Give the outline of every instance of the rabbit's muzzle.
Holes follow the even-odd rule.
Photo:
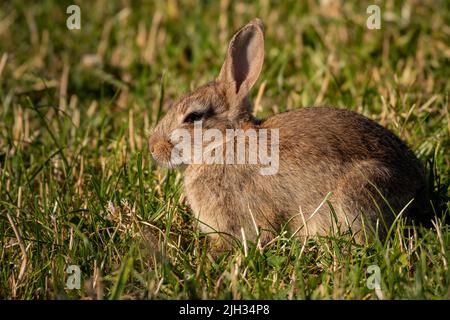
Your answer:
[[[159,137],[152,136],[149,140],[149,152],[150,150],[152,156],[156,161],[167,164],[170,164],[171,160],[171,156],[173,147],[172,143],[166,139]]]

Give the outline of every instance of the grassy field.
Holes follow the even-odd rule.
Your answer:
[[[73,1],[11,1],[0,4],[0,299],[205,299],[450,299],[450,229],[440,217],[449,214],[450,120],[449,110],[450,68],[450,14],[448,1],[260,1],[246,3],[228,0],[214,1],[74,1],[81,7],[81,30],[68,30],[66,9]],[[348,235],[333,234],[300,242],[282,232],[262,250],[247,242],[214,262],[206,251],[207,239],[193,228],[191,212],[182,193],[180,172],[157,167],[150,157],[147,146],[147,136],[169,101],[216,76],[222,63],[228,41],[235,30],[257,15],[266,24],[266,61],[262,76],[252,93],[257,115],[263,117],[279,112],[312,105],[328,105],[355,110],[386,126],[407,142],[427,167],[433,190],[433,201],[437,217],[432,228],[408,227],[403,219],[398,220],[387,240],[364,245],[356,245]],[[381,30],[370,30],[366,27],[367,5],[377,3],[382,11]],[[66,267],[77,264],[83,273],[80,290],[65,288],[68,277]],[[367,267],[377,264],[381,271],[381,291],[367,287]]]

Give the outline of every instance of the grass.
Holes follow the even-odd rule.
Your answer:
[[[67,30],[66,23],[68,1],[44,0],[39,2],[7,1],[0,5],[0,298],[11,299],[130,299],[436,299],[450,299],[450,230],[441,217],[449,214],[449,140],[450,13],[447,1],[375,1],[381,8],[383,17],[381,30],[366,29],[367,4],[359,1],[257,1],[251,4],[232,1],[156,1],[141,3],[137,1],[75,1],[81,8],[81,30]],[[397,221],[389,239],[359,246],[345,234],[332,234],[302,243],[282,232],[262,250],[249,243],[240,244],[229,254],[214,262],[205,251],[207,240],[193,228],[191,213],[182,192],[179,172],[155,167],[147,150],[146,136],[166,108],[166,103],[188,90],[213,79],[221,66],[227,42],[235,30],[257,15],[266,23],[266,62],[262,76],[252,93],[257,114],[262,117],[286,110],[312,105],[328,105],[355,110],[385,125],[408,143],[428,168],[437,218],[432,228],[407,227],[403,218]],[[65,289],[68,265],[79,265],[82,272],[81,290]],[[369,265],[378,265],[381,271],[381,293],[366,286]]]

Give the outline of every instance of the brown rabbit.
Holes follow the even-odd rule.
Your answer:
[[[164,118],[159,122],[149,140],[150,151],[158,162],[171,166],[180,164],[184,171],[184,190],[201,231],[209,233],[215,253],[230,248],[230,240],[234,238],[269,242],[274,233],[285,227],[290,233],[302,236],[327,234],[331,230],[350,231],[359,242],[369,239],[376,232],[383,237],[397,214],[410,215],[412,211],[420,211],[425,202],[425,182],[423,168],[415,156],[401,140],[388,130],[361,115],[350,111],[323,107],[301,109],[275,115],[264,120],[259,120],[252,116],[252,107],[248,98],[249,91],[257,80],[262,69],[264,57],[264,36],[263,25],[259,19],[254,19],[236,33],[230,42],[225,61],[216,80],[179,99],[168,111]],[[271,130],[271,135],[261,142],[275,146],[279,156],[277,171],[272,174],[261,174],[262,163],[212,163],[173,161],[174,142],[172,133],[179,129],[184,129],[191,133],[195,132],[195,125],[201,123],[201,133],[213,128],[222,133],[231,129],[252,130],[256,132]],[[216,143],[217,155],[224,152],[228,140]],[[278,140],[274,141],[272,129],[278,130]],[[245,151],[246,160],[252,151]],[[192,144],[193,149],[199,148],[199,144]],[[245,146],[249,146],[250,138],[245,141]],[[231,140],[235,141],[239,135],[235,135]]]

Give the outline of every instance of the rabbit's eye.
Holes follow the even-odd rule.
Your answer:
[[[193,123],[193,122],[201,120],[205,114],[204,112],[200,112],[196,111],[188,114],[185,118],[183,122],[186,123]]]

